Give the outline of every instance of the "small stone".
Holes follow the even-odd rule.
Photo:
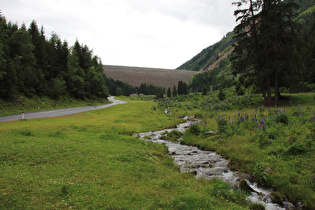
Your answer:
[[[265,174],[269,175],[274,173],[275,171],[269,167],[267,167],[264,171]]]
[[[217,134],[219,132],[217,131],[207,131],[209,132],[204,132],[204,136],[205,135]]]

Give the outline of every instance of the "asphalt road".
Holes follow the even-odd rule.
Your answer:
[[[108,97],[108,100],[112,102],[111,104],[102,105],[98,106],[78,107],[74,108],[69,108],[52,110],[42,111],[36,112],[24,113],[24,119],[31,119],[40,118],[53,117],[73,114],[92,110],[105,108],[116,105],[121,104],[128,103],[125,101],[115,100],[114,97]],[[12,115],[1,117],[0,118],[0,122],[13,121],[17,120],[22,119],[22,114],[15,114],[17,115]]]

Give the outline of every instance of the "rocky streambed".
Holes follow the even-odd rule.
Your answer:
[[[272,190],[259,188],[255,182],[252,182],[249,175],[239,173],[236,171],[231,171],[228,167],[228,160],[214,152],[210,151],[205,151],[193,146],[182,145],[179,143],[180,139],[176,142],[164,140],[166,135],[174,130],[183,133],[191,125],[192,121],[190,121],[191,117],[185,117],[186,123],[180,124],[175,128],[136,134],[133,135],[143,140],[161,144],[165,144],[168,148],[169,154],[173,157],[176,164],[180,166],[181,172],[191,172],[195,174],[196,178],[202,178],[206,179],[219,178],[230,184],[235,189],[241,188],[247,191],[251,194],[248,198],[250,200],[257,203],[262,203],[269,210],[285,209],[272,201]],[[286,201],[286,209],[295,209],[294,206],[290,203]]]

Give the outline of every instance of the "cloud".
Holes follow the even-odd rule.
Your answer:
[[[233,8],[231,0],[119,0],[43,0],[3,0],[1,4],[3,13],[7,19],[20,24],[24,21],[28,26],[32,20],[36,20],[39,26],[43,25],[48,37],[53,31],[72,45],[76,39],[93,49],[94,53],[102,58],[104,64],[126,65],[171,68],[175,68],[191,58],[203,49],[220,40],[225,34],[233,29],[235,23],[233,15]]]

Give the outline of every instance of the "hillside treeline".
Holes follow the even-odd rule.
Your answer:
[[[24,23],[20,26],[7,21],[0,13],[0,98],[7,100],[11,100],[18,95],[23,95],[30,98],[34,96],[44,97],[46,96],[55,99],[64,96],[80,99],[89,99],[104,98],[108,96],[108,90],[105,84],[105,77],[103,73],[103,66],[100,59],[96,56],[93,56],[93,52],[85,45],[79,44],[78,40],[71,48],[66,41],[61,41],[57,34],[52,34],[49,39],[46,38],[43,28],[39,29],[34,20],[27,29]]]

